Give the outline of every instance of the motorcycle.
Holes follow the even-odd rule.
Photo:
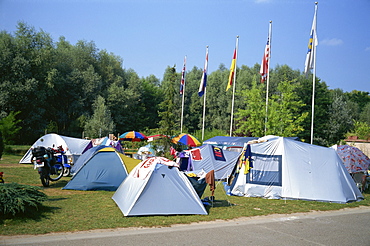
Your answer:
[[[38,169],[38,172],[40,176],[41,182],[44,187],[50,187],[50,181],[57,181],[69,171],[65,169],[70,169],[70,166],[65,162],[66,158],[65,159],[64,151],[61,146],[56,149],[50,148],[46,148],[42,146],[38,146],[32,150],[32,159],[34,163],[34,169]]]

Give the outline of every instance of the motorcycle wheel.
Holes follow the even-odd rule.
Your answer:
[[[44,187],[49,187],[50,185],[50,181],[49,177],[48,172],[45,168],[41,168],[43,169],[39,170],[41,182]]]
[[[51,181],[58,181],[63,175],[65,171],[65,169],[63,165],[55,164],[57,165],[52,166],[51,168],[55,169],[52,171],[54,172],[50,172],[49,177]]]
[[[66,177],[70,176],[70,168],[64,167],[64,171],[63,176]]]

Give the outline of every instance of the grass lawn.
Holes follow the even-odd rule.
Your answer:
[[[119,208],[111,198],[115,192],[103,191],[85,191],[61,190],[71,178],[66,176],[56,182],[52,182],[50,187],[44,188],[41,184],[38,173],[31,164],[18,164],[23,154],[5,154],[0,162],[0,172],[4,172],[5,182],[14,182],[39,187],[41,191],[48,195],[49,199],[44,203],[37,213],[11,219],[0,220],[0,235],[44,234],[54,232],[72,232],[86,230],[131,227],[145,227],[168,226],[173,224],[232,219],[240,217],[275,214],[287,214],[299,212],[334,210],[363,206],[370,206],[370,192],[368,191],[364,194],[365,200],[347,204],[343,204],[309,201],[287,200],[272,200],[268,199],[227,196],[223,190],[222,183],[218,184],[215,195],[216,201],[213,207],[207,207],[208,215],[187,215],[163,216],[124,217]],[[207,186],[204,196],[211,196]]]

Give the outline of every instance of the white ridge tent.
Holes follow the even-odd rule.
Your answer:
[[[62,146],[66,153],[67,157],[71,158],[72,163],[74,163],[82,153],[83,151],[90,142],[90,140],[88,140],[64,136],[53,133],[47,134],[38,139],[31,147],[22,158],[22,159],[18,162],[22,164],[27,163],[31,163],[32,149],[38,146],[49,147],[55,147]]]
[[[340,203],[344,203],[362,200],[363,196],[359,190],[334,149],[301,142],[282,137],[270,136],[262,138],[268,141],[250,145],[252,154],[251,158],[253,167],[248,174],[244,174],[244,165],[235,181],[230,187],[231,195],[253,197],[262,197],[274,199],[296,199],[322,201]]]
[[[139,163],[122,183],[116,191],[112,198],[125,216],[156,215],[194,214],[199,214],[206,215],[207,213],[204,206],[189,180],[184,173],[180,172],[176,163],[163,157],[151,157]]]

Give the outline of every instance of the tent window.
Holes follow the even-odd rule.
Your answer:
[[[247,176],[247,182],[253,184],[280,186],[282,186],[282,155],[268,155],[254,154],[254,152],[252,157],[253,161],[253,167]]]

